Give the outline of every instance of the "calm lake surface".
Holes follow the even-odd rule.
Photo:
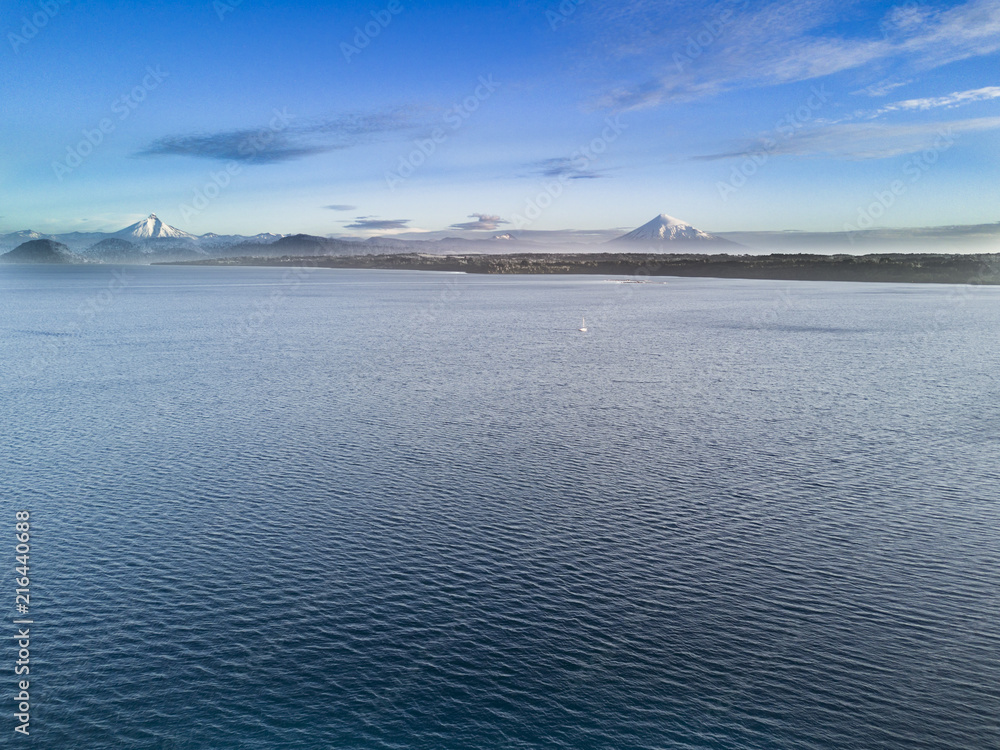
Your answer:
[[[13,633],[13,512],[32,510],[31,746],[41,748],[648,748],[927,749],[1000,748],[1000,288],[671,279],[665,284],[621,284],[597,277],[482,277],[429,273],[231,268],[0,267],[0,448],[6,545],[7,635]],[[13,641],[3,638],[3,694],[13,696]],[[12,700],[2,712],[12,734]]]

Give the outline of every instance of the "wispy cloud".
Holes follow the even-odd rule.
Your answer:
[[[914,99],[900,101],[882,108],[878,113],[883,113],[902,110],[917,111],[922,111],[941,107],[952,108],[967,104],[1000,98],[1000,87],[994,86],[959,92],[955,92],[945,96]]]
[[[344,204],[332,204],[324,207],[324,208],[335,211],[353,211],[357,209],[357,206]]]
[[[886,96],[892,91],[912,83],[912,79],[908,79],[902,81],[890,79],[886,79],[874,84],[872,84],[856,91],[850,92],[854,95],[864,95],[877,98]]]
[[[732,11],[733,17],[719,33],[719,41],[704,46],[695,64],[672,63],[665,58],[666,51],[684,49],[683,44],[652,40],[649,45],[638,45],[630,39],[626,48],[662,71],[656,77],[615,87],[598,100],[599,106],[615,109],[636,109],[702,98],[731,90],[788,83],[813,79],[891,59],[900,59],[917,69],[926,70],[963,59],[994,53],[1000,49],[1000,4],[993,0],[973,0],[943,11],[900,14],[892,11],[881,22],[883,34],[848,38],[827,32],[843,5],[839,0],[781,0],[762,6],[744,4]],[[711,17],[727,4],[722,3],[705,10],[706,19]]]
[[[838,123],[801,131],[795,137],[779,142],[762,137],[748,140],[724,151],[694,157],[695,161],[708,161],[732,158],[744,158],[748,155],[762,151],[771,155],[825,156],[855,160],[879,159],[915,153],[931,148],[942,138],[951,138],[962,133],[979,132],[1000,129],[1000,117],[983,117],[956,121],[913,124],[855,123]]]
[[[386,220],[367,217],[357,217],[354,222],[346,225],[347,228],[373,231],[398,230],[406,229],[411,220],[407,219]]]
[[[345,146],[326,144],[309,144],[285,134],[274,134],[267,143],[256,145],[260,130],[238,130],[202,135],[178,136],[168,136],[155,141],[138,154],[142,156],[184,156],[217,160],[264,164],[295,160],[336,150]]]
[[[477,219],[476,221],[453,224],[449,228],[473,231],[493,231],[497,229],[500,224],[509,224],[510,222],[497,215],[475,213],[470,215],[469,218]]]
[[[264,164],[290,161],[353,147],[391,134],[412,130],[421,126],[422,122],[412,109],[403,108],[379,112],[342,114],[332,117],[304,119],[282,112],[262,127],[183,135],[169,135],[156,140],[139,152],[138,156],[182,156],[254,164]]]
[[[588,168],[578,159],[567,157],[559,157],[536,162],[530,165],[534,173],[547,177],[566,179],[594,179],[604,177],[602,173]]]

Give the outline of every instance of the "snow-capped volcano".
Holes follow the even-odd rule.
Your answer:
[[[128,240],[139,240],[160,239],[164,238],[175,239],[196,240],[195,236],[165,224],[154,214],[150,214],[147,218],[113,234],[112,236]]]
[[[719,241],[720,238],[700,230],[685,222],[665,214],[662,214],[640,227],[614,240],[615,242],[628,241],[659,242],[678,241]]]

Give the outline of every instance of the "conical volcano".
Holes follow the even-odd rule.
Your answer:
[[[196,240],[195,236],[165,224],[154,214],[150,214],[147,218],[113,234],[111,236],[131,241],[157,239],[179,239]]]
[[[665,214],[661,214],[646,224],[612,241],[615,242],[641,242],[704,241],[727,242],[720,238],[696,228],[684,221]]]

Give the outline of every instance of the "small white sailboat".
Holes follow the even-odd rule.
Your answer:
[[[580,332],[586,332],[588,331],[585,320],[585,316],[582,319],[582,325],[579,329]]]

